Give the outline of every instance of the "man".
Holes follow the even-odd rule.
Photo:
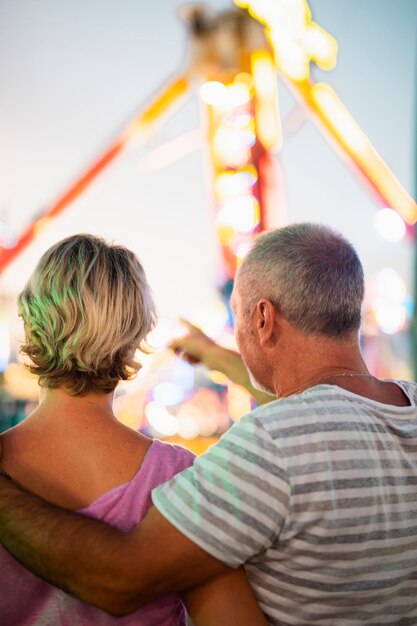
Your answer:
[[[27,567],[64,589],[114,614],[124,614],[164,593],[189,588],[243,562],[256,595],[271,625],[319,624],[325,626],[417,624],[417,408],[417,384],[377,380],[367,371],[357,341],[364,287],[361,263],[351,245],[326,227],[302,223],[260,236],[239,269],[231,302],[236,318],[236,340],[254,385],[275,394],[279,399],[258,408],[233,426],[217,443],[190,468],[153,492],[154,507],[139,526],[126,536],[108,526],[44,503],[6,479],[0,478],[0,539]]]

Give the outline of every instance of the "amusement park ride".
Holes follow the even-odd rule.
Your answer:
[[[400,183],[328,83],[316,83],[311,79],[310,64],[314,63],[324,71],[335,67],[338,47],[335,39],[313,20],[307,0],[234,0],[236,7],[217,15],[200,5],[185,7],[182,12],[190,33],[189,60],[184,72],[170,79],[160,93],[128,123],[122,132],[98,159],[48,208],[32,222],[12,247],[0,248],[0,273],[60,213],[82,194],[93,181],[132,141],[142,137],[146,140],[151,130],[160,125],[171,115],[190,92],[197,90],[207,110],[208,136],[212,166],[216,226],[228,277],[232,278],[238,263],[253,235],[278,221],[272,210],[276,189],[273,154],[283,149],[283,134],[280,116],[277,76],[286,84],[307,116],[315,123],[331,144],[374,193],[381,206],[393,208],[409,226],[417,222],[417,205]]]
[[[220,288],[227,293],[239,262],[254,236],[262,230],[285,223],[284,208],[277,205],[279,182],[275,155],[284,147],[277,77],[284,83],[293,95],[306,120],[311,119],[341,157],[372,191],[379,205],[394,209],[409,226],[417,222],[417,206],[376,150],[330,85],[326,82],[314,83],[309,67],[313,63],[323,70],[330,70],[335,66],[338,48],[336,40],[313,20],[307,0],[234,0],[235,7],[216,15],[201,5],[183,7],[182,14],[190,34],[188,62],[185,70],[169,80],[160,93],[129,122],[121,133],[99,158],[42,215],[37,217],[22,234],[13,247],[0,249],[0,273],[36,238],[40,230],[48,227],[54,218],[78,198],[102,171],[135,140],[148,138],[150,131],[163,124],[189,94],[198,92],[206,112],[216,231],[223,257],[224,283]]]

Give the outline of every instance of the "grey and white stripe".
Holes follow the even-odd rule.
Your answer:
[[[398,382],[410,399],[410,407],[388,406],[363,398],[334,386],[321,385],[289,398],[260,407],[235,424],[215,446],[182,473],[153,492],[154,503],[164,516],[203,549],[233,568],[244,563],[256,595],[271,624],[278,626],[352,626],[365,624],[375,626],[404,626],[417,624],[417,384]]]

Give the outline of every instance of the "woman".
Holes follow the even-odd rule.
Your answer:
[[[24,421],[2,435],[2,469],[28,489],[53,503],[105,521],[127,532],[143,517],[151,504],[150,492],[153,488],[193,462],[193,455],[182,448],[150,439],[120,423],[112,411],[113,393],[119,381],[132,378],[141,366],[135,359],[135,350],[146,347],[145,338],[155,323],[155,309],[143,268],[133,253],[123,247],[107,244],[101,239],[88,235],[74,235],[58,243],[45,253],[19,298],[19,312],[24,322],[25,342],[21,351],[31,359],[30,371],[38,376],[41,391],[39,405]],[[1,548],[0,621],[7,626],[112,625],[181,626],[187,623],[182,599],[175,595],[162,598],[126,617],[115,618],[68,595],[29,573]],[[233,572],[184,596],[184,600],[196,625],[261,626],[266,624],[242,572]]]

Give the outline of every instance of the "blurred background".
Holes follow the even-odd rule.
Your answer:
[[[26,373],[18,353],[23,333],[16,313],[15,299],[42,253],[56,241],[76,232],[89,232],[133,248],[144,265],[158,305],[159,323],[150,340],[156,352],[141,359],[144,366],[136,380],[119,386],[115,406],[119,419],[154,436],[178,441],[199,452],[252,407],[251,397],[218,374],[183,362],[166,349],[168,342],[182,331],[179,317],[186,317],[223,345],[234,347],[232,324],[228,303],[234,272],[254,236],[262,230],[302,220],[328,223],[353,242],[364,264],[367,288],[363,327],[363,350],[374,375],[413,379],[414,252],[415,194],[417,3],[413,0],[309,0],[208,1],[203,5],[185,5],[177,0],[159,0],[157,4],[131,0],[107,1],[0,0],[0,363],[1,379],[0,430],[19,422],[37,404],[37,382]]]

